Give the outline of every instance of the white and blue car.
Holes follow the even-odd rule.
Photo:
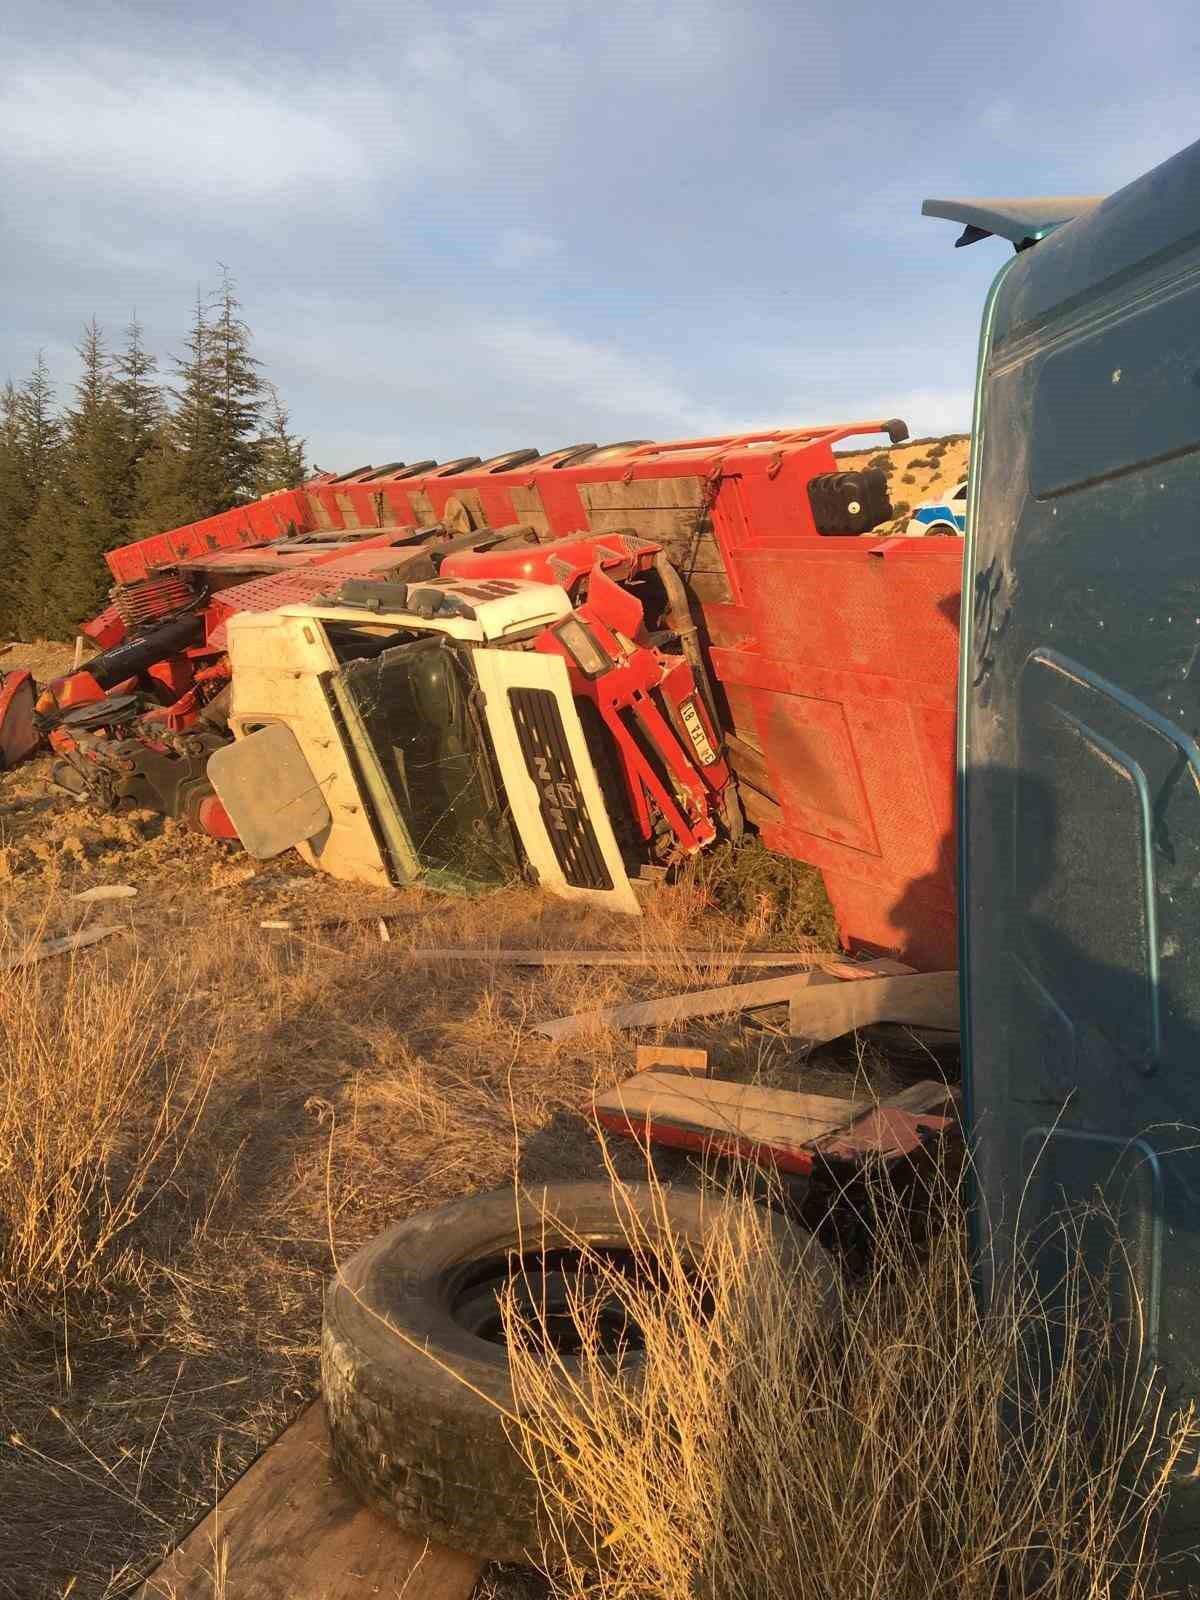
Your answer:
[[[967,483],[965,479],[946,494],[926,501],[914,509],[905,530],[906,536],[914,537],[929,536],[964,536],[966,527],[966,507]]]

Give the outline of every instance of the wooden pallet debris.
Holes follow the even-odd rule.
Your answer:
[[[795,1093],[722,1080],[693,1080],[671,1072],[655,1070],[640,1073],[594,1099],[595,1120],[609,1132],[643,1138],[673,1147],[772,1162],[784,1170],[805,1173],[812,1169],[812,1141],[843,1130],[863,1107],[857,1102],[842,1098]]]
[[[594,1026],[627,1027],[666,1025],[688,1018],[727,1014],[789,1001],[794,994],[812,987],[839,986],[851,972],[855,979],[893,975],[898,967],[905,975],[912,970],[887,958],[868,962],[826,961],[817,968],[770,979],[675,994],[650,1000],[622,1004],[535,1023],[536,1031],[551,1039],[564,1039]]]
[[[959,999],[957,971],[881,976],[873,982],[828,984],[795,992],[789,997],[789,1033],[811,1044],[822,1043],[873,1023],[892,1022],[949,1030],[959,1028]]]
[[[708,1052],[705,1048],[658,1045],[638,1045],[635,1056],[637,1073],[656,1070],[704,1078],[709,1072]]]
[[[481,1561],[405,1533],[379,1513],[360,1502],[332,1466],[322,1404],[316,1402],[266,1450],[136,1592],[135,1600],[340,1600],[400,1600],[468,1600],[478,1577]]]
[[[815,1151],[826,1161],[860,1162],[872,1157],[894,1160],[911,1153],[929,1138],[949,1132],[958,1121],[958,1095],[955,1089],[941,1081],[923,1080],[896,1094],[869,1106],[844,1128],[816,1142]]]
[[[606,1131],[672,1147],[755,1161],[788,1172],[808,1174],[819,1159],[828,1162],[860,1162],[872,1156],[892,1161],[912,1154],[929,1138],[953,1126],[951,1093],[943,1083],[922,1083],[878,1103],[864,1096],[852,1099],[777,1090],[723,1080],[696,1081],[662,1071],[642,1072],[595,1098],[593,1111],[596,1120]]]
[[[414,960],[493,962],[499,964],[539,966],[573,965],[624,968],[661,967],[665,964],[742,969],[808,968],[815,964],[812,952],[784,952],[751,950],[675,949],[664,951],[608,949],[530,949],[447,947],[414,948],[406,953]]]

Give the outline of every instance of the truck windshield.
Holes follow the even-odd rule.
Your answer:
[[[437,639],[422,639],[384,651],[371,659],[348,662],[334,678],[334,689],[385,839],[394,833],[383,813],[392,805],[399,811],[420,869],[471,882],[494,884],[515,875],[517,860],[507,810],[492,778],[485,738],[470,695],[472,679],[453,649]],[[403,877],[405,863],[395,862]]]

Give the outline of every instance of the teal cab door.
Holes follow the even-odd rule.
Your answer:
[[[1019,246],[992,286],[982,333],[969,499],[960,686],[960,898],[967,1102],[977,1148],[980,1238],[1005,1253],[1065,1205],[1103,1193],[1130,1271],[1112,1290],[1143,1323],[1147,1357],[1160,1363],[1174,1397],[1200,1396],[1200,142],[1122,190],[1044,231],[981,216],[973,235],[1004,231]],[[1176,1502],[1176,1518],[1198,1521],[1194,1478]],[[929,202],[926,210],[963,219],[972,238],[970,209]],[[1085,1249],[1112,1236],[1090,1228]]]

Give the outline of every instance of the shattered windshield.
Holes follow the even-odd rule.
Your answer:
[[[379,809],[390,801],[400,812],[421,870],[492,885],[515,875],[517,860],[507,810],[493,780],[484,736],[471,695],[473,680],[454,650],[439,640],[426,638],[384,651],[372,659],[347,663],[336,679],[337,697],[348,711],[347,726],[358,754],[383,783],[369,784]]]

